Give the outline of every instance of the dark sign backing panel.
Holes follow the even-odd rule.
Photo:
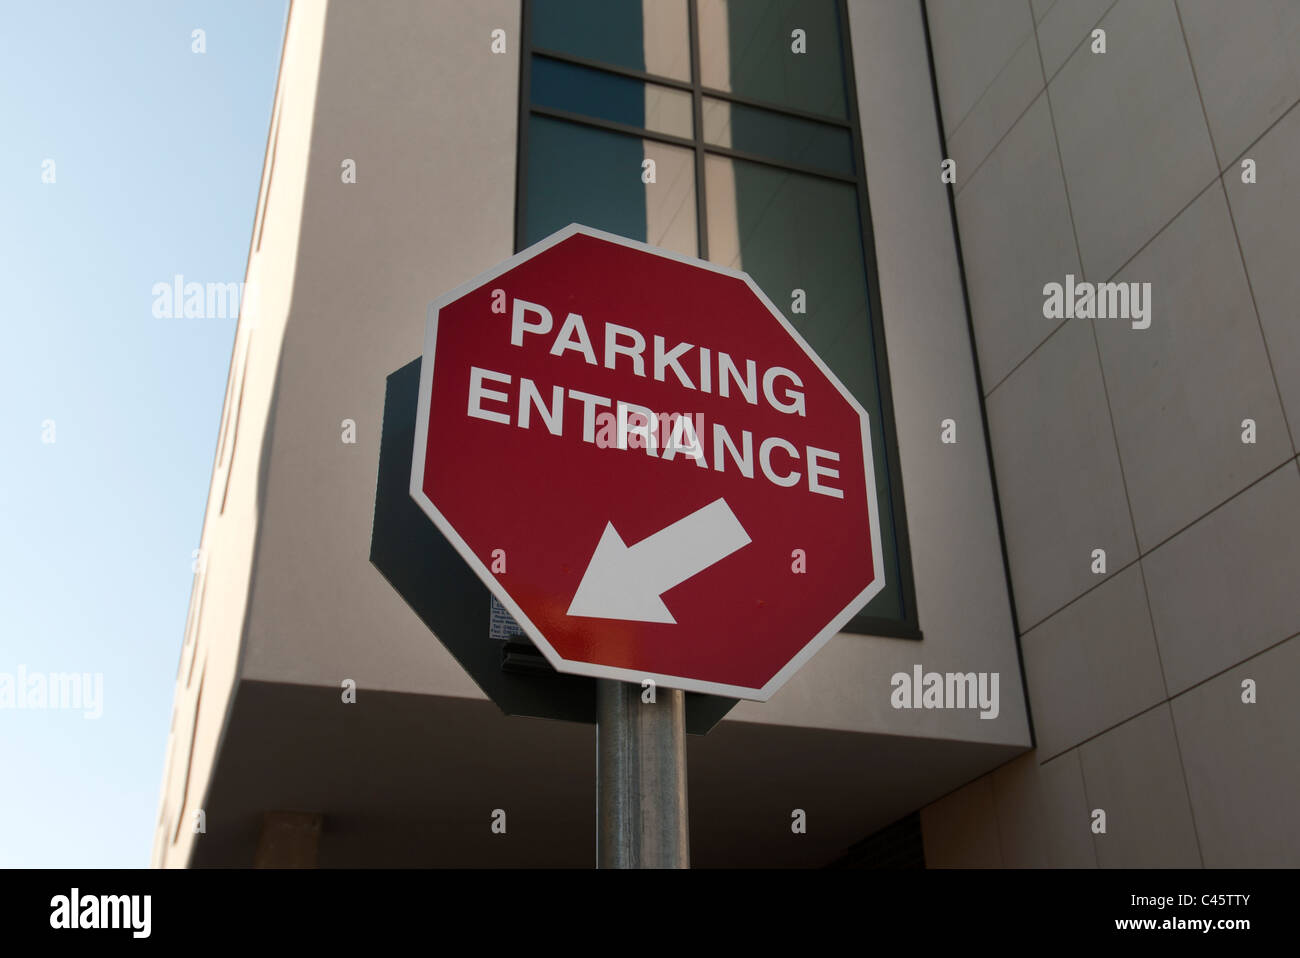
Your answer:
[[[503,642],[492,638],[490,592],[409,495],[409,485],[421,362],[418,358],[387,378],[370,560],[481,689],[506,714],[595,723],[595,679],[550,671],[532,672],[503,671]],[[736,703],[731,699],[688,692],[686,696],[686,725],[691,734],[706,734]],[[454,453],[446,458],[448,468],[456,468]]]

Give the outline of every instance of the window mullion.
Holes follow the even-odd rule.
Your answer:
[[[694,135],[697,220],[697,256],[702,259],[708,259],[708,238],[705,175],[705,160],[702,107],[703,97],[700,75],[700,57],[697,18],[697,0],[688,0],[688,28],[690,48],[690,67],[693,107],[693,131]]]
[[[557,51],[534,47],[532,51],[533,55],[585,67],[687,92],[691,92],[695,84],[591,58]]]

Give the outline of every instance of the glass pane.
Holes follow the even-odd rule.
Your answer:
[[[534,46],[683,81],[690,82],[690,63],[687,0],[535,0],[532,4],[532,41]]]
[[[767,157],[777,160],[852,175],[854,171],[850,132],[846,129],[706,97],[703,101],[703,137],[707,143]]]
[[[790,108],[842,118],[847,116],[844,73],[836,0],[772,0],[762,3],[746,0],[698,0],[698,10],[702,85]],[[804,52],[795,52],[795,30],[802,31]]]
[[[524,244],[530,245],[574,221],[686,255],[698,255],[693,151],[536,114],[529,118]],[[655,183],[643,183],[643,164],[646,159],[654,161]]]
[[[710,154],[706,159],[706,195],[710,260],[748,272],[817,353],[862,404],[871,418],[872,451],[878,492],[887,587],[864,609],[873,616],[898,619],[903,613],[887,459],[881,428],[882,420],[856,186]],[[806,313],[791,313],[792,290],[804,289]]]
[[[692,96],[687,92],[543,57],[533,57],[530,79],[530,96],[533,104],[564,110],[687,138],[692,136]]]

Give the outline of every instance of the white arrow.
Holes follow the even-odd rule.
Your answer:
[[[751,539],[724,499],[720,498],[630,547],[626,545],[611,523],[607,524],[567,612],[571,616],[607,618],[634,621],[672,623],[676,621],[659,596],[751,542]]]

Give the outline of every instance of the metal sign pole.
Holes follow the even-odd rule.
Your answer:
[[[686,770],[685,693],[679,690],[657,689],[655,703],[642,702],[642,687],[621,681],[597,679],[597,861],[600,868],[689,868],[689,853]]]

